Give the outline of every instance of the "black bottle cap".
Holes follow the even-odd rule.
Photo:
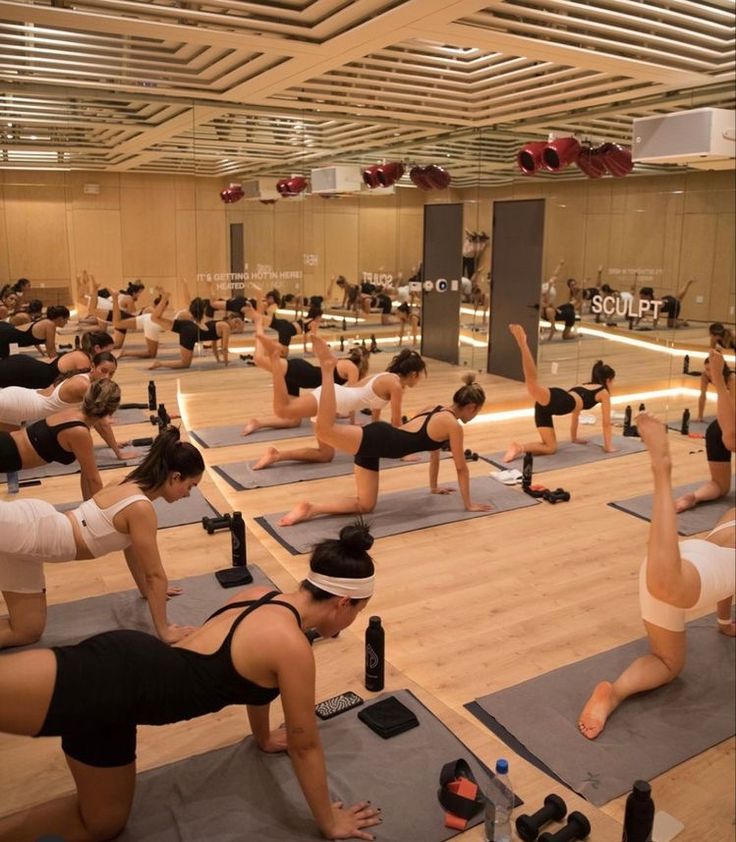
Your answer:
[[[371,616],[369,619],[369,625],[373,627],[377,627],[381,625],[381,618],[378,616]]]
[[[650,798],[651,794],[651,785],[646,781],[642,780],[638,780],[633,783],[632,794],[639,800],[644,800]]]

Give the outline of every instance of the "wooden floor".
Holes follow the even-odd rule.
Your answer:
[[[462,708],[465,702],[640,637],[643,631],[638,609],[637,577],[646,542],[647,524],[606,506],[607,501],[647,492],[651,486],[646,453],[544,476],[549,487],[564,486],[573,496],[567,505],[544,506],[377,540],[374,549],[379,581],[369,612],[382,616],[387,636],[388,690],[408,687],[487,763],[511,754],[511,773],[517,790],[532,811],[548,793],[562,788],[512,753]],[[726,741],[652,781],[656,807],[678,817],[687,827],[677,839],[719,842],[733,838],[734,800],[734,740]],[[178,405],[187,428],[240,422],[270,409],[270,377],[236,360],[228,369],[199,372],[197,358],[192,369],[179,375],[154,373],[159,396],[170,411]],[[352,490],[352,477],[237,493],[210,471],[200,487],[217,507],[242,510],[247,518],[249,563],[258,564],[281,588],[291,588],[307,574],[307,556],[290,556],[253,521],[257,515],[284,509],[304,498],[319,500]],[[0,737],[0,816],[71,790],[72,784],[56,741]],[[229,709],[190,723],[139,730],[139,765],[145,769],[239,740],[248,727],[241,709]],[[120,553],[98,560],[46,566],[49,602],[60,602],[125,589],[132,584]],[[225,567],[230,564],[228,535],[207,536],[197,524],[159,532],[159,546],[170,579]],[[360,621],[335,640],[317,643],[318,699],[349,689],[368,695],[362,685],[364,623]],[[631,347],[620,351],[620,390],[631,394],[665,386],[697,386],[697,381],[672,372],[681,365]],[[599,340],[582,339],[576,343],[551,342],[541,373],[545,382],[571,386],[592,357],[601,357]],[[405,396],[405,412],[448,401],[466,367],[481,368],[476,348],[464,368],[430,360],[428,380]],[[466,446],[483,453],[502,449],[511,438],[535,438],[532,418],[504,421],[481,418],[466,428]],[[570,809],[580,809],[591,818],[593,842],[619,842],[624,798],[615,799],[600,810],[569,792],[563,793]],[[698,480],[706,473],[702,442],[672,435],[675,483]],[[479,373],[489,398],[485,414],[530,405],[521,384]],[[147,363],[123,360],[117,375],[126,402],[146,400]],[[79,499],[78,477],[60,477],[20,494],[55,501]],[[426,467],[412,466],[381,474],[382,492],[412,488],[426,482]],[[203,451],[208,466],[258,456],[263,446],[244,442],[237,446]],[[662,397],[645,403],[663,417],[678,417],[686,404],[694,408],[693,398]],[[152,434],[151,425],[120,427],[119,439]],[[372,356],[372,371],[386,367],[390,353]],[[487,463],[470,463],[471,477],[488,473]],[[454,480],[452,464],[443,465],[440,480]],[[478,827],[460,837],[471,841],[483,838]],[[586,435],[600,432],[600,421],[580,431]],[[118,480],[124,471],[105,472],[104,481]],[[133,346],[143,342],[133,333],[127,341]],[[546,363],[556,358],[556,375]]]

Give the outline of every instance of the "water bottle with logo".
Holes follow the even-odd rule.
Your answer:
[[[381,618],[377,616],[371,616],[365,635],[365,688],[375,693],[384,689],[384,659],[385,639],[384,630],[381,624]]]

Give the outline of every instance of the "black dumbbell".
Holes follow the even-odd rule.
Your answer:
[[[477,453],[472,451],[469,449],[465,449],[464,453],[466,460],[473,461],[478,461],[479,457]]]
[[[118,409],[148,409],[148,404],[142,403],[122,403],[118,405]]]
[[[573,840],[583,840],[589,836],[591,829],[590,824],[586,816],[577,811],[573,811],[568,817],[566,826],[555,833],[545,832],[538,837],[539,842],[573,842]]]
[[[202,518],[202,526],[210,535],[217,531],[230,528],[231,514],[225,514],[217,517],[210,517],[206,516]]]
[[[519,836],[525,842],[534,842],[539,834],[540,829],[550,821],[561,821],[567,813],[567,808],[564,800],[556,794],[550,794],[545,797],[544,806],[531,815],[523,814],[516,818],[516,829]]]
[[[142,438],[135,438],[131,440],[131,446],[136,447],[148,447],[152,446],[154,441],[152,437],[144,437]]]
[[[547,490],[543,495],[543,497],[548,503],[555,504],[559,502],[565,502],[569,501],[571,496],[569,492],[561,488],[558,488],[553,491]]]
[[[407,415],[402,415],[401,420],[402,425],[405,425],[407,422],[408,424],[409,419]]]

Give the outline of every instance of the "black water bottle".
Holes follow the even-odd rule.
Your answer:
[[[633,788],[626,801],[623,836],[621,842],[651,842],[655,809],[651,794],[651,788],[648,782],[642,780],[638,780],[633,783]]]
[[[347,327],[346,317],[343,317],[342,322],[342,330],[343,332],[346,331]]]
[[[687,408],[683,411],[682,417],[681,428],[681,435],[689,435],[690,412]]]
[[[640,403],[638,411],[640,412],[638,413],[644,412],[646,411],[646,407],[644,403],[642,403],[644,402]]]
[[[75,350],[79,350],[81,345],[80,338],[78,334],[75,337],[74,342],[74,346]]]
[[[629,435],[632,427],[632,407],[627,404],[624,415],[623,432],[624,436]]]
[[[683,362],[683,374],[688,374],[689,372],[689,368],[690,358],[688,354],[687,353],[684,357]]]
[[[532,483],[533,471],[533,454],[529,452],[525,452],[523,460],[522,475],[522,488],[525,492],[530,489]]]
[[[157,399],[155,382],[151,379],[148,384],[148,407],[150,411],[155,411],[157,407]]]
[[[240,511],[234,511],[230,523],[232,550],[232,563],[233,567],[246,567],[247,563],[247,558],[244,520]]]
[[[163,429],[169,426],[171,420],[169,415],[163,403],[159,403],[157,412],[159,423],[160,428]]]
[[[367,352],[367,347],[366,343],[365,338],[363,338],[361,343],[361,347],[364,352]]]
[[[384,689],[384,657],[385,639],[384,630],[381,624],[381,618],[377,616],[371,616],[365,635],[365,688],[375,693]]]

